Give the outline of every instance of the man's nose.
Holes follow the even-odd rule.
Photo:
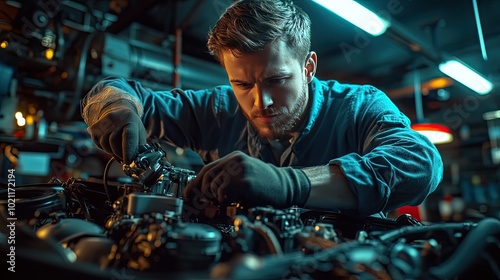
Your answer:
[[[266,90],[262,87],[257,85],[255,86],[254,101],[254,106],[260,109],[264,109],[272,105],[273,103],[271,96],[271,94]]]

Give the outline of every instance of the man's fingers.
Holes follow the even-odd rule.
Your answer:
[[[184,197],[187,199],[191,199],[196,196],[199,196],[215,202],[219,201],[218,200],[218,192],[219,188],[224,186],[227,182],[227,180],[224,176],[224,166],[220,161],[216,161],[206,165],[202,168],[198,174],[187,186],[184,191]]]
[[[116,159],[116,160],[121,161],[123,160],[121,144],[122,142],[122,134],[120,129],[115,130],[117,131],[113,131],[108,135],[107,142],[107,146],[105,150],[112,154]]]
[[[121,142],[119,146],[121,150],[122,157],[125,164],[130,164],[134,160],[138,153],[139,143],[139,135],[138,128],[136,124],[128,124],[123,130],[121,134]]]

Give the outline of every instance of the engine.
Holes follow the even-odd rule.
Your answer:
[[[203,279],[466,279],[484,274],[489,279],[500,279],[500,221],[494,218],[458,223],[423,224],[409,215],[402,215],[395,219],[370,217],[359,219],[338,213],[299,208],[277,209],[270,207],[245,207],[237,204],[223,207],[210,202],[190,206],[182,198],[183,190],[196,175],[194,171],[173,167],[165,158],[165,153],[159,144],[148,144],[141,147],[139,154],[132,164],[123,166],[123,171],[132,179],[130,183],[109,183],[104,175],[102,182],[72,178],[64,182],[54,179],[45,184],[25,186],[15,188],[17,220],[10,218],[7,212],[15,202],[9,200],[9,190],[0,190],[1,220],[0,249],[21,275],[35,269],[51,275],[68,275],[72,278],[115,279],[170,279],[175,277]]]

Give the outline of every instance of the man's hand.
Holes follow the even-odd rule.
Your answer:
[[[112,155],[118,160],[126,164],[130,164],[137,154],[139,145],[146,144],[146,131],[134,105],[128,100],[118,100],[104,107],[100,113],[97,122],[87,128],[93,141],[99,148]]]
[[[189,183],[184,192],[184,197],[187,203],[199,204],[198,200],[205,198],[217,202],[222,205],[228,205],[231,203],[239,203],[243,206],[247,207],[260,206],[272,206],[276,208],[286,208],[295,205],[300,206],[304,205],[309,195],[311,187],[309,180],[302,170],[289,167],[277,167],[238,151],[230,154],[225,157],[204,166],[197,176]]]

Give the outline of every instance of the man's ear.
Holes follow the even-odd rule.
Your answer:
[[[310,83],[315,75],[317,67],[317,54],[313,51],[311,51],[307,56],[305,61],[304,68],[304,72],[306,76],[308,83]]]

